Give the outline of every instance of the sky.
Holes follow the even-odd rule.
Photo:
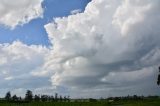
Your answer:
[[[42,12],[32,19],[29,19],[29,22],[25,22],[21,24],[17,24],[15,28],[15,23],[6,23],[6,27],[2,26],[3,24],[3,22],[2,23],[1,27],[0,28],[0,43],[10,43],[18,39],[28,45],[32,45],[32,44],[48,46],[50,45],[50,41],[48,39],[47,34],[43,26],[47,23],[53,21],[53,18],[58,17],[62,17],[70,15],[72,10],[79,10],[83,11],[85,8],[85,7],[90,0],[68,0],[70,1],[62,0],[43,0],[45,1],[39,0],[35,0],[35,2],[39,2],[41,6],[42,9],[43,7],[43,12]],[[5,13],[5,8],[7,12],[7,5],[4,5],[4,9],[1,9],[2,14],[4,10]],[[28,8],[27,5],[23,4],[25,6],[24,9]],[[21,15],[21,12],[26,11],[24,10],[20,12],[19,11],[19,15]],[[17,15],[18,13],[12,13],[12,15]],[[3,3],[7,2],[6,3],[10,1],[11,0],[8,0]],[[1,17],[1,20],[2,22],[3,20],[3,17]],[[8,13],[4,14],[4,15],[4,19],[6,14],[7,16],[7,14]],[[27,3],[26,0],[23,0],[23,1]],[[17,3],[17,4],[14,5],[22,5]],[[8,25],[8,24],[12,24],[13,25]],[[8,5],[13,5],[11,4],[10,4]],[[21,9],[21,7],[18,8]],[[20,22],[22,21],[20,20],[19,20]],[[12,29],[12,30],[10,29],[11,27]],[[35,14],[34,12],[33,15]],[[1,0],[3,1],[5,0]],[[32,5],[31,3],[30,5]],[[18,15],[17,17],[19,17]],[[14,26],[14,30],[13,28]],[[5,36],[2,36],[3,35]]]
[[[32,90],[34,94],[45,94],[54,95],[56,92],[62,95],[70,95],[72,98],[91,97],[95,98],[117,96],[138,95],[160,95],[159,87],[156,84],[158,72],[158,68],[160,61],[160,23],[159,25],[160,17],[159,10],[160,0],[87,0],[18,0],[15,2],[11,2],[11,0],[0,0],[0,72],[0,94],[2,98],[8,90],[13,94],[16,94],[23,97],[25,92],[28,89]]]

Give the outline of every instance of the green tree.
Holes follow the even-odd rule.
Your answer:
[[[39,95],[35,95],[34,98],[35,101],[40,101],[40,96]]]
[[[58,99],[58,93],[55,93],[55,100],[57,103]]]
[[[48,97],[47,95],[41,95],[41,99],[43,102],[47,101]]]
[[[13,101],[18,101],[18,98],[15,94],[12,98]]]
[[[61,95],[60,94],[59,101],[62,102],[63,100],[63,99]]]
[[[11,95],[10,91],[6,93],[5,98],[8,102],[9,101],[11,100]]]
[[[157,85],[160,85],[160,66],[159,68],[159,73],[157,81]]]
[[[34,100],[33,99],[33,96],[32,91],[28,90],[27,91],[25,96],[25,100],[30,101]]]
[[[68,102],[70,102],[70,96],[67,97]]]
[[[65,95],[64,97],[64,101],[66,102],[67,101],[67,97]]]

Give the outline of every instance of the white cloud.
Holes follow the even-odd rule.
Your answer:
[[[22,92],[26,88],[31,88],[36,92],[43,92],[47,93],[52,90],[60,92],[70,93],[71,97],[97,97],[114,95],[143,94],[158,94],[159,89],[156,85],[157,68],[160,61],[159,57],[160,45],[159,41],[160,37],[160,24],[157,23],[160,21],[159,8],[160,0],[151,1],[153,0],[121,0],[92,0],[87,6],[83,13],[79,13],[65,17],[57,18],[52,22],[46,25],[45,26],[49,38],[53,46],[54,47],[48,48],[34,45],[28,46],[19,41],[16,41],[11,44],[0,44],[0,57],[2,57],[2,61],[0,61],[0,70],[2,71],[0,75],[0,84],[9,89],[13,88],[15,92]],[[39,1],[40,5],[43,1]],[[52,82],[52,88],[50,81]]]
[[[29,22],[30,21],[36,18],[44,16],[43,15],[43,11],[42,4],[43,0],[16,0],[16,2],[14,2],[11,0],[0,0],[0,24],[4,25],[13,29],[14,28],[18,25],[22,25]]]
[[[160,1],[156,0],[155,1],[149,0],[134,0],[136,1],[128,0],[92,0],[87,6],[84,13],[79,13],[75,15],[71,15],[67,17],[57,18],[51,23],[45,25],[46,30],[53,45],[53,50],[51,55],[46,63],[49,70],[43,72],[49,73],[53,73],[52,80],[52,85],[58,85],[66,87],[72,90],[79,89],[82,91],[89,88],[91,91],[100,88],[109,90],[106,88],[113,84],[112,89],[112,94],[117,86],[111,80],[107,80],[104,82],[100,80],[111,75],[108,73],[117,73],[117,72],[121,74],[120,79],[125,82],[122,78],[126,78],[127,81],[132,82],[127,75],[131,76],[136,73],[139,76],[143,75],[147,77],[141,79],[131,78],[136,81],[134,83],[135,91],[146,87],[150,88],[150,85],[154,85],[154,90],[157,91],[156,85],[152,84],[157,82],[149,81],[149,83],[142,86],[139,85],[139,80],[143,81],[143,79],[150,80],[154,76],[156,72],[154,70],[153,74],[146,71],[151,69],[150,67],[156,67],[159,62],[156,58],[159,50],[153,50],[160,47],[159,38],[160,30],[159,32],[160,25],[156,23],[160,22],[159,7]],[[153,58],[150,63],[145,64],[143,63],[146,58]],[[130,89],[130,85],[122,85],[118,88],[126,89]],[[153,51],[156,56],[149,55]],[[123,93],[127,95],[127,92]],[[119,92],[117,95],[121,95]]]
[[[74,9],[76,10],[72,10],[71,13],[72,15],[80,13],[82,10],[80,9]]]
[[[16,41],[11,44],[5,43],[7,44],[0,44],[0,57],[3,57],[3,62],[0,63],[0,73],[1,71],[0,78],[1,81],[0,84],[2,90],[4,88],[10,90],[18,89],[22,87],[24,87],[24,89],[34,88],[41,87],[45,85],[49,85],[49,78],[43,77],[42,78],[38,77],[33,77],[31,73],[33,72],[31,71],[38,71],[36,70],[43,66],[46,56],[49,52],[49,49],[40,45],[36,46],[37,45],[31,45],[29,46],[19,41]],[[45,82],[42,82],[43,81]]]

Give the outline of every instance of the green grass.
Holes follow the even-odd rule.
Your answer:
[[[106,100],[106,102],[39,102],[23,103],[8,103],[6,102],[0,103],[0,106],[160,106],[160,99],[147,99],[145,100],[128,100],[124,101],[126,100],[115,101],[111,104],[108,104]]]
[[[111,105],[113,105],[117,106],[115,105],[119,106],[117,105],[124,106],[160,106],[160,99],[147,99],[143,100],[139,100],[135,101],[137,100],[133,100],[123,101],[115,102]]]
[[[0,103],[0,106],[108,106],[107,103],[108,102],[32,102],[30,103],[19,103],[21,104],[15,103]]]

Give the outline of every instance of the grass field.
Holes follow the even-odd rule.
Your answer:
[[[123,101],[125,100],[121,101],[123,100],[119,101],[114,101],[114,102],[110,104],[109,105],[107,101],[105,102],[39,102],[23,103],[10,103],[4,102],[2,103],[1,101],[0,106],[160,106],[160,99],[147,99],[145,100],[137,100],[139,101],[133,100],[129,100]]]
[[[138,101],[134,100],[120,101],[112,103],[112,105],[110,106],[160,106],[160,99],[147,99],[143,100],[136,100]]]

